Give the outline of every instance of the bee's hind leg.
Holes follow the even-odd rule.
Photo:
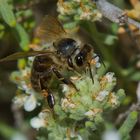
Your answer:
[[[79,91],[79,89],[77,89],[77,88],[73,82],[69,79],[65,78],[64,77],[56,68],[52,68],[52,70],[59,80],[68,85],[70,85],[77,91]]]
[[[47,98],[47,101],[50,108],[53,109],[54,105],[55,105],[55,101],[54,97],[52,93],[49,89],[46,84],[44,85],[45,82],[43,78],[38,79],[40,80],[40,86],[43,93],[43,96]]]

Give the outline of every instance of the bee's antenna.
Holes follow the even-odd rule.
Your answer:
[[[94,84],[93,73],[92,75],[91,66],[89,62],[88,64],[89,70],[91,79],[92,79],[93,84]]]

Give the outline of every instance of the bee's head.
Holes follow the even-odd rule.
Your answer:
[[[92,80],[94,84],[93,76],[91,68],[91,62],[93,58],[93,47],[89,44],[85,44],[83,47],[75,57],[75,62],[77,66],[78,67],[84,70],[84,68],[87,68],[88,67],[91,79],[92,79]]]
[[[81,67],[88,64],[91,60],[93,55],[93,47],[89,44],[85,44],[78,54],[75,56],[75,62],[78,67]]]
[[[69,38],[64,38],[54,43],[54,47],[57,49],[57,53],[63,55],[65,57],[71,56],[73,52],[74,52],[77,47],[78,43],[77,45],[77,41],[73,40],[75,39]]]

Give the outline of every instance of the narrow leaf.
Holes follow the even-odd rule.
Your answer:
[[[21,48],[23,49],[21,50],[28,51],[29,50],[29,46],[28,48],[29,42],[29,37],[26,31],[25,30],[22,26],[23,25],[17,24],[14,30],[16,32],[16,36]]]
[[[12,10],[10,6],[10,4],[9,6],[6,0],[0,0],[0,14],[5,22],[11,27],[17,26],[16,25],[16,19]]]

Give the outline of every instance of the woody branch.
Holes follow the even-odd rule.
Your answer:
[[[124,10],[122,10],[119,8],[110,3],[105,0],[97,0],[96,5],[97,3],[97,8],[99,9],[103,16],[113,22],[118,23],[119,23],[119,18],[124,12]],[[132,24],[136,26],[136,27],[140,29],[140,23],[130,18],[127,19],[127,24]]]

